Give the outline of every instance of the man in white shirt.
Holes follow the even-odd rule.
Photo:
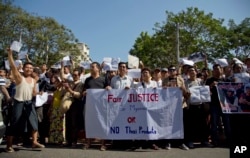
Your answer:
[[[133,83],[133,79],[131,77],[127,76],[127,64],[124,62],[120,62],[118,65],[118,75],[114,76],[111,80],[111,82],[110,87],[114,89],[125,89],[123,88],[127,89],[131,88],[131,87]]]
[[[161,73],[161,69],[160,68],[156,68],[153,73],[153,79],[156,83],[157,84],[157,88],[162,88],[162,84]]]

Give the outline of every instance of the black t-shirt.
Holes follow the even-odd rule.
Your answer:
[[[104,89],[108,84],[106,79],[105,81],[105,78],[101,76],[97,78],[94,78],[90,76],[91,77],[88,77],[85,81],[84,86],[84,90],[89,89]]]

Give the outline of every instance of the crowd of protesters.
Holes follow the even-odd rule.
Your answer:
[[[231,129],[229,115],[222,113],[216,87],[219,82],[235,82],[234,73],[249,72],[241,63],[233,62],[224,68],[219,64],[214,64],[211,71],[207,68],[198,69],[197,66],[184,64],[180,65],[164,65],[160,68],[151,69],[141,64],[141,78],[137,79],[132,78],[127,75],[128,68],[126,62],[120,62],[118,65],[118,70],[112,70],[102,71],[103,64],[96,62],[92,62],[90,66],[90,76],[85,76],[85,72],[84,68],[74,66],[75,64],[68,66],[61,65],[60,69],[47,68],[45,63],[41,67],[37,67],[30,61],[23,64],[22,68],[16,68],[14,61],[12,51],[8,48],[8,58],[10,65],[10,71],[8,71],[2,67],[0,71],[0,81],[1,93],[4,95],[3,104],[5,123],[7,125],[6,136],[6,152],[14,152],[13,143],[20,143],[20,137],[23,144],[28,143],[32,137],[31,144],[33,148],[44,148],[46,144],[50,144],[57,145],[61,147],[76,147],[79,139],[85,136],[84,112],[86,93],[86,89],[119,89],[142,88],[157,88],[178,87],[182,90],[183,98],[183,111],[184,139],[178,140],[153,140],[147,141],[141,140],[100,140],[101,143],[100,150],[103,151],[107,149],[106,143],[108,141],[112,144],[111,148],[129,149],[134,150],[141,147],[150,148],[157,150],[161,148],[168,150],[175,145],[181,149],[188,150],[196,147],[197,143],[206,147],[215,147],[229,144],[231,137]],[[193,103],[189,101],[190,93],[189,88],[195,86],[200,86],[203,85],[209,85],[211,93],[211,103]],[[46,91],[48,94],[48,101],[41,106],[35,107],[36,95],[40,95]],[[85,150],[92,147],[92,139],[85,139],[83,146]],[[69,109],[62,108],[62,102],[68,99],[70,103]],[[245,61],[246,67],[250,67],[250,58]],[[220,137],[223,136],[223,141]]]

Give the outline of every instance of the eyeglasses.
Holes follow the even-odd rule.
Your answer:
[[[170,72],[173,71],[177,70],[175,69],[169,69]]]
[[[74,75],[71,75],[75,77],[79,75],[77,74],[73,74]]]

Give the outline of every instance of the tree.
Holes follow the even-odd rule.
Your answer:
[[[235,24],[234,20],[229,20],[229,31],[227,35],[229,39],[229,42],[231,50],[233,51],[236,57],[243,60],[244,58],[249,57],[250,57],[250,18],[246,18],[238,25]]]
[[[77,40],[71,30],[60,24],[54,19],[49,17],[42,17],[32,14],[30,14],[19,8],[11,5],[11,2],[6,3],[0,2],[0,18],[1,22],[0,27],[0,56],[6,57],[5,50],[10,44],[13,40],[19,40],[21,34],[22,44],[23,44],[22,51],[27,51],[30,56],[31,60],[38,65],[45,63],[49,65],[53,64],[63,57],[63,52],[69,52],[70,55],[75,56],[79,56],[80,52],[77,48]]]
[[[154,30],[155,32],[147,42],[141,42],[142,36],[137,39],[133,47],[130,51],[130,54],[137,56],[145,63],[146,63],[150,66],[157,64],[164,66],[177,63],[176,57],[177,45],[177,32],[179,30],[179,35],[180,46],[179,44],[180,57],[186,57],[195,52],[199,52],[201,51],[206,53],[210,62],[219,57],[223,58],[230,55],[229,44],[227,36],[227,28],[222,25],[224,20],[222,19],[214,19],[212,13],[206,14],[202,11],[198,10],[198,8],[190,8],[177,14],[166,11],[167,16],[166,21],[161,24],[156,22]],[[160,58],[159,62],[153,60],[157,57]],[[177,30],[177,24],[181,27]],[[154,56],[154,58],[146,58]],[[147,44],[148,46],[143,45]],[[140,45],[140,47],[137,46]]]

